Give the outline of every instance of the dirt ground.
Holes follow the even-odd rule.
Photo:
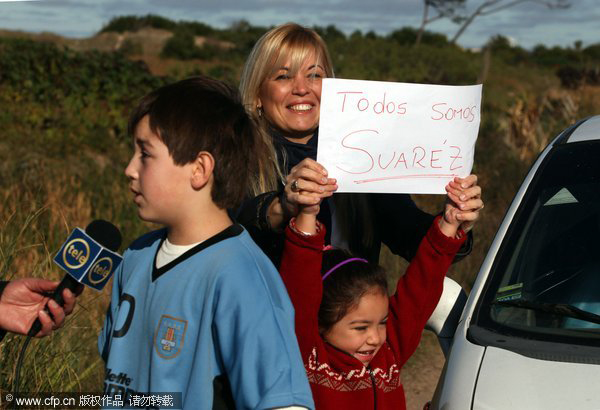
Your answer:
[[[421,342],[417,350],[401,371],[402,382],[405,390],[407,407],[408,410],[422,410],[424,405],[431,400],[437,384],[438,379],[444,365],[445,360],[442,351],[438,344],[435,334],[429,331],[424,331]]]

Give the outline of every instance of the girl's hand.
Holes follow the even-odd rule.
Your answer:
[[[319,202],[313,205],[303,205],[299,206],[299,210],[298,214],[296,218],[296,228],[303,232],[307,234],[313,235],[317,233],[317,215],[320,209],[320,203],[323,199],[313,194],[309,194],[303,193],[303,195],[313,196],[312,197]]]
[[[295,216],[302,212],[318,213],[321,200],[332,195],[338,187],[335,179],[327,177],[327,170],[317,162],[309,158],[306,158],[292,168],[285,181],[287,181],[284,192],[284,200],[282,205],[284,212],[291,216]]]
[[[479,212],[484,206],[481,196],[481,187],[477,185],[477,175],[470,175],[465,178],[457,177],[450,181],[446,187],[448,198],[443,218],[446,223],[462,229],[465,233],[472,229],[473,225],[479,217]]]

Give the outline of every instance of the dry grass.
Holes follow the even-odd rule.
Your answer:
[[[3,278],[38,277],[60,280],[64,273],[51,261],[59,246],[74,226],[84,227],[89,220],[92,212],[91,202],[85,193],[71,188],[77,185],[68,175],[57,179],[46,179],[39,176],[42,189],[31,190],[19,182],[4,186],[1,191],[0,222],[0,265]],[[109,299],[109,292],[100,293],[87,289],[78,299],[75,313],[69,317],[63,329],[47,338],[33,341],[28,349],[21,375],[21,391],[101,391],[103,367],[96,351],[96,339],[102,325],[105,312]],[[0,358],[2,365],[0,372],[0,392],[11,391],[14,374],[14,364],[24,338],[10,334],[0,346]]]

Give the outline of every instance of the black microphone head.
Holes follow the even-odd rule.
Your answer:
[[[118,228],[110,222],[99,219],[89,223],[85,229],[86,233],[105,248],[115,252],[119,249],[122,241],[122,237]]]

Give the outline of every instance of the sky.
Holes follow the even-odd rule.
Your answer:
[[[115,16],[157,14],[173,20],[199,21],[216,28],[225,28],[242,19],[253,25],[268,27],[291,21],[308,26],[326,26],[332,24],[348,35],[357,29],[365,33],[371,30],[382,35],[403,27],[419,27],[423,12],[423,0],[176,0],[63,0],[11,1],[0,0],[0,29],[18,30],[30,32],[51,32],[68,37],[83,38],[93,35]],[[509,38],[516,44],[529,49],[537,45],[569,47],[579,40],[586,46],[600,42],[600,0],[571,0],[572,6],[566,10],[551,10],[533,1],[529,1],[488,16],[481,16],[475,19],[458,41],[461,46],[471,48],[482,47],[490,37],[499,34]],[[428,30],[444,34],[451,38],[459,27],[448,21],[437,21],[427,26]],[[468,9],[473,9],[484,0],[467,0]]]

